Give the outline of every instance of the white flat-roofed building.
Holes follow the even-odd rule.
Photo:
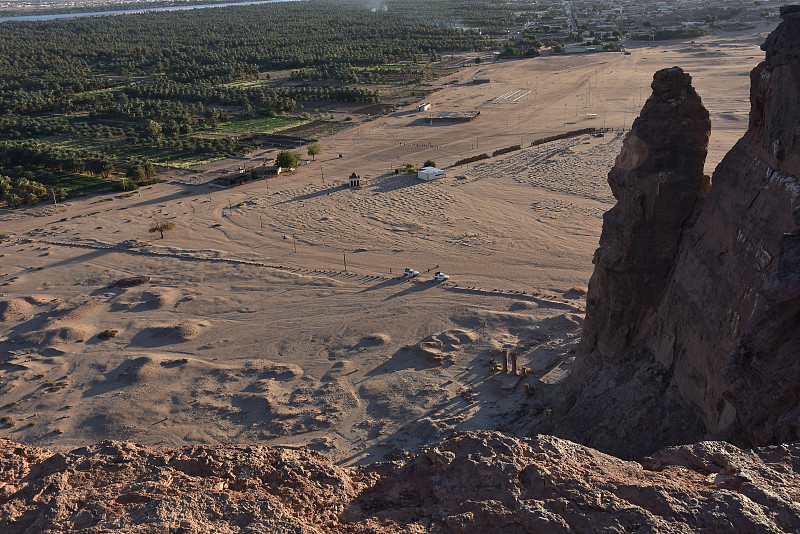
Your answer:
[[[433,167],[424,167],[418,170],[418,178],[424,181],[431,181],[436,179],[441,178],[446,176],[446,171]]]

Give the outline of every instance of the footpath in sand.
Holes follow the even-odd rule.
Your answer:
[[[128,195],[109,195],[0,213],[0,359],[0,436],[61,451],[110,437],[157,444],[247,442],[317,448],[344,463],[383,459],[458,429],[503,429],[522,397],[533,394],[540,380],[555,381],[566,374],[581,330],[584,307],[582,291],[589,279],[604,212],[614,204],[605,180],[622,143],[621,126],[630,123],[648,93],[653,71],[677,64],[689,72],[712,117],[712,147],[707,173],[746,128],[748,72],[758,62],[761,36],[741,35],[632,50],[632,55],[615,54],[523,60],[470,67],[443,79],[431,99],[437,110],[478,109],[481,116],[467,124],[426,125],[412,111],[399,111],[322,141],[323,155],[290,175],[225,190],[211,189],[205,183],[241,161],[218,162],[199,171],[167,174],[168,182]],[[570,130],[604,126],[615,129],[599,139],[586,135],[528,148],[463,167],[447,167],[458,159]],[[390,172],[396,166],[430,159],[447,170],[447,177],[430,183]],[[517,353],[521,376],[502,374],[498,361],[501,348]],[[175,222],[163,239],[147,231],[154,221]],[[352,171],[366,179],[360,190],[341,186]],[[148,277],[141,285],[111,285],[133,275]],[[430,280],[437,269],[452,275],[444,284]],[[406,265],[422,272],[415,280],[401,276]],[[475,75],[491,77],[491,85],[468,84]],[[116,333],[104,340],[97,335],[108,330]]]

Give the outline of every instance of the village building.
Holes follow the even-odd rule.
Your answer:
[[[418,171],[417,176],[418,178],[424,181],[431,181],[436,179],[441,178],[446,176],[446,171],[433,167],[423,167]]]
[[[280,167],[276,166],[259,166],[261,167],[256,167],[251,171],[254,177],[273,176],[277,175],[286,170]]]

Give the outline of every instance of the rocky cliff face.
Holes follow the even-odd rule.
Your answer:
[[[518,440],[491,432],[458,433],[438,445],[426,447],[404,464],[377,464],[369,467],[339,468],[317,453],[274,449],[259,446],[159,448],[120,442],[105,442],[61,455],[0,440],[0,531],[7,533],[40,532],[303,533],[483,533],[698,532],[779,533],[800,531],[800,449],[794,445],[745,452],[723,442],[707,442],[666,449],[640,463],[623,461],[583,446],[548,436]]]
[[[784,20],[765,42],[766,60],[752,71],[750,128],[716,168],[710,189],[701,173],[708,133],[708,117],[686,76],[677,67],[656,73],[651,96],[627,138],[608,180],[619,204],[606,215],[587,300],[587,314],[582,346],[570,383],[569,400],[550,420],[536,422],[535,429],[555,432],[624,456],[635,457],[664,445],[694,441],[706,435],[753,447],[800,439],[800,185],[797,178],[800,169],[800,8],[783,9]]]
[[[711,184],[703,172],[711,126],[708,113],[691,84],[691,77],[678,67],[657,71],[652,82],[653,91],[624,141],[623,149],[607,179],[618,204],[605,214],[600,244],[594,259],[595,267],[587,297],[587,316],[582,341],[585,351],[596,350],[608,361],[620,357],[640,330],[647,315],[662,298],[684,232],[694,221]]]
[[[784,20],[763,45],[767,59],[751,72],[751,111],[748,131],[719,164],[713,175],[713,185],[703,209],[679,253],[670,286],[656,313],[657,321],[649,343],[659,363],[673,370],[674,381],[691,402],[700,408],[706,428],[714,435],[755,446],[800,439],[800,183],[800,105],[800,11],[784,11]]]

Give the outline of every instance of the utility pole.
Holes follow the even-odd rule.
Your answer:
[[[260,213],[259,215],[260,221],[260,225],[262,236],[263,234],[263,217]]]
[[[322,184],[324,185],[324,173],[322,165],[320,165],[321,176],[322,180]]]
[[[346,259],[346,255],[347,254],[343,253],[343,259],[344,267],[344,271],[347,271]]]
[[[293,233],[293,240],[294,252],[297,253],[296,241],[296,237]]]

